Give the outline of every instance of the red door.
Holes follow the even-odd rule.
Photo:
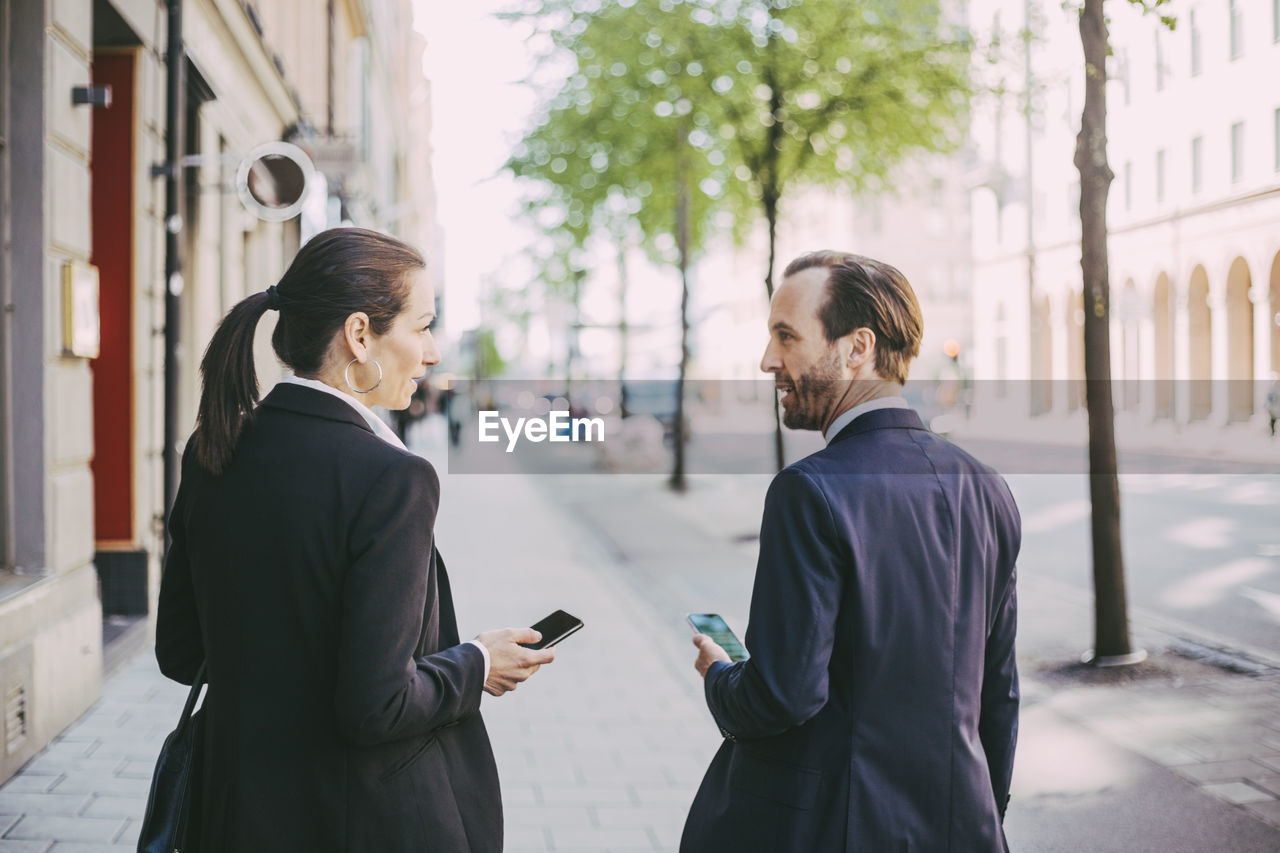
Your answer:
[[[133,438],[134,434],[132,290],[133,269],[134,93],[135,52],[105,53],[99,50],[93,55],[93,84],[112,86],[112,106],[93,110],[91,166],[92,218],[92,263],[99,268],[101,343],[99,357],[91,361],[93,377],[94,459],[95,537],[100,547],[134,542]]]

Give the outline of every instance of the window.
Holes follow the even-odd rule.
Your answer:
[[[1234,60],[1243,55],[1243,46],[1242,15],[1239,0],[1229,0],[1230,59]]]
[[[1233,183],[1242,180],[1244,167],[1244,130],[1242,121],[1232,124],[1230,131],[1231,149],[1231,179]]]
[[[1165,199],[1165,169],[1166,153],[1164,149],[1161,149],[1156,152],[1155,178],[1156,194],[1156,199],[1157,203],[1163,203]]]
[[[1158,24],[1155,33],[1155,85],[1156,91],[1161,91],[1165,88],[1166,74],[1164,55],[1162,30],[1163,24]]]
[[[1198,76],[1202,71],[1201,56],[1201,35],[1195,9],[1189,11],[1191,76]],[[1274,1],[1280,4],[1280,0]]]
[[[1280,108],[1276,108],[1274,112],[1274,169],[1280,173]]]
[[[1123,97],[1123,101],[1125,105],[1129,105],[1131,101],[1130,82],[1130,69],[1129,56],[1127,48],[1121,48],[1116,52],[1117,68],[1117,77],[1122,87]]]
[[[1202,137],[1198,136],[1192,139],[1191,144],[1191,188],[1193,194],[1198,194],[1202,188],[1202,147],[1203,149]]]
[[[1130,210],[1132,206],[1132,161],[1125,161],[1123,168],[1123,179],[1124,207],[1126,211]]]

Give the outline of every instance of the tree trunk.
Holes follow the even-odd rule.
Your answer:
[[[771,303],[774,291],[774,272],[776,261],[776,231],[779,205],[782,191],[779,157],[783,129],[782,106],[782,94],[771,68],[767,68],[764,77],[770,91],[770,106],[772,121],[768,126],[766,135],[767,145],[764,155],[765,166],[760,175],[762,198],[768,229],[768,266],[765,279],[767,296]],[[775,422],[774,443],[776,470],[780,471],[786,466],[781,407],[776,393],[771,389],[771,400]],[[769,47],[771,51],[774,43],[773,32],[770,28]]]
[[[1109,276],[1106,209],[1109,187],[1114,177],[1107,161],[1105,86],[1108,38],[1102,0],[1085,0],[1079,23],[1085,61],[1086,86],[1081,125],[1074,160],[1080,175],[1080,204],[1083,288],[1085,311],[1084,333],[1086,392],[1089,433],[1090,490],[1092,510],[1093,575],[1095,591],[1095,664],[1123,663],[1134,656],[1129,634],[1120,520],[1120,505],[1110,369],[1109,313]]]
[[[768,232],[768,267],[765,279],[766,292],[771,302],[774,290],[773,277],[774,273],[776,249],[777,199],[766,193],[764,201]],[[775,422],[774,443],[776,470],[781,471],[786,465],[780,402],[771,387],[770,396]]]
[[[687,145],[682,137],[681,157],[677,207],[677,225],[678,261],[682,287],[681,300],[681,353],[677,382],[674,433],[674,467],[669,483],[673,490],[683,492],[687,486],[685,474],[685,424],[684,391],[689,358],[689,333],[690,327],[688,315],[689,299],[689,202]]]
[[[617,259],[619,282],[619,349],[620,353],[619,366],[619,414],[622,419],[629,418],[628,395],[626,380],[626,372],[629,343],[629,330],[627,320],[626,302],[629,279],[626,239],[620,235],[617,239]]]
[[[575,359],[578,349],[578,340],[581,321],[581,289],[585,271],[575,269],[572,273],[571,310],[571,319],[566,337],[565,399],[572,408],[572,379]]]

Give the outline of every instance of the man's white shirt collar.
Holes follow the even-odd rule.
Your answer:
[[[862,414],[881,409],[906,409],[910,407],[906,399],[900,396],[890,396],[871,400],[854,406],[836,418],[824,433],[824,438],[828,444],[850,423]]]
[[[390,444],[403,450],[407,450],[404,444],[392,429],[368,407],[352,396],[321,381],[290,375],[281,380],[281,382],[299,385],[327,393],[349,404],[366,422],[377,436]]]

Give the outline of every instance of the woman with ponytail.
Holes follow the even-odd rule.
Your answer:
[[[502,850],[502,809],[494,760],[479,710],[481,691],[502,696],[554,657],[521,646],[539,639],[531,629],[494,630],[460,643],[446,569],[433,541],[440,482],[430,463],[409,451],[369,407],[405,408],[425,371],[441,359],[430,332],[436,299],[420,253],[393,238],[363,229],[341,228],[320,233],[303,247],[277,285],[243,299],[223,319],[204,354],[197,426],[186,448],[160,593],[155,654],[165,675],[189,685],[205,663],[207,682],[202,772],[197,791],[197,838],[186,848],[203,853],[361,853]],[[279,360],[293,372],[260,401],[252,345],[258,321],[269,309],[280,312],[271,343]]]

